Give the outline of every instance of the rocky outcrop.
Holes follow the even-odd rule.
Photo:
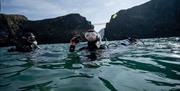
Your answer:
[[[0,34],[4,36],[5,37],[0,38],[0,45],[3,46],[11,45],[12,43],[9,41],[16,38],[24,33],[29,32],[30,32],[34,33],[38,42],[38,43],[42,44],[53,43],[62,43],[69,42],[70,38],[72,37],[72,33],[76,32],[79,33],[85,32],[88,29],[92,27],[91,22],[87,21],[86,18],[78,14],[71,14],[55,18],[50,19],[46,19],[42,20],[34,21],[27,20],[27,18],[23,16],[19,15],[9,15],[1,14],[0,19]],[[19,18],[16,17],[19,16]]]
[[[112,16],[110,22],[106,24],[105,33],[105,37],[110,40],[116,40],[123,39],[128,37],[147,38],[163,37],[180,36],[180,0],[152,0],[148,2],[139,6],[134,7],[126,10],[122,10],[113,15]]]
[[[81,33],[84,32],[91,27],[91,22],[87,21],[85,17],[83,17],[78,14],[71,14],[64,16],[55,18],[53,19],[48,19],[37,21],[29,21],[24,24],[23,29],[24,32],[30,32],[34,33],[37,37],[37,41],[44,44],[47,43],[64,43],[69,42],[69,41],[72,37],[72,33],[75,32]]]
[[[16,35],[16,31],[17,32],[21,30],[20,28],[21,24],[22,24],[28,20],[25,16],[21,15],[14,15],[0,14],[0,46],[3,46],[12,45],[13,40],[14,41]]]

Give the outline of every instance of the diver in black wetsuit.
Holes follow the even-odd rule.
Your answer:
[[[87,46],[83,47],[79,49],[80,51],[86,49],[90,51],[94,51],[98,49],[104,49],[106,48],[102,46],[101,41],[101,36],[98,34],[100,33],[98,33],[94,30],[94,26],[92,26],[91,29],[87,30],[88,31],[84,34],[85,36],[86,41],[87,39]],[[73,52],[75,49],[75,47],[77,43],[75,42],[80,40],[78,39],[80,38],[74,37],[73,37],[70,42],[70,50],[68,51]]]
[[[136,44],[137,40],[137,39],[132,37],[128,37],[128,40],[130,44]]]
[[[35,49],[40,47],[37,46],[37,40],[36,42],[35,37],[33,33],[27,32],[29,33],[25,33],[22,37],[18,38],[17,42],[15,44],[15,48],[12,48],[7,51],[11,52],[15,51],[24,52],[29,52],[35,50]]]
[[[85,37],[87,41],[87,46],[88,44],[87,48],[89,51],[93,51],[97,49],[100,49],[101,47],[101,38],[99,34],[93,29],[89,29],[85,34]]]

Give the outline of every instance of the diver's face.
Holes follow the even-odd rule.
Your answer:
[[[97,34],[94,32],[89,32],[85,33],[85,38],[89,41],[95,41],[97,37]]]
[[[28,39],[29,42],[31,42],[35,41],[35,36],[29,36]]]

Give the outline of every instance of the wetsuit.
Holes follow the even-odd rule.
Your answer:
[[[69,52],[74,52],[75,51],[75,47],[78,42],[79,44],[79,38],[81,37],[73,37],[70,41],[70,45]]]

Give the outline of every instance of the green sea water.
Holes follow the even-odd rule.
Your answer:
[[[41,49],[28,53],[11,52],[7,52],[8,47],[0,48],[0,91],[180,91],[180,38],[176,37],[174,38],[146,39],[143,40],[144,44],[140,43],[136,45],[126,46],[118,46],[116,47],[112,46],[109,49],[92,52],[85,51],[70,53],[68,51],[69,44],[52,44],[40,45]],[[111,41],[117,44],[120,42],[118,41]],[[85,45],[81,43],[79,47],[83,46]]]

